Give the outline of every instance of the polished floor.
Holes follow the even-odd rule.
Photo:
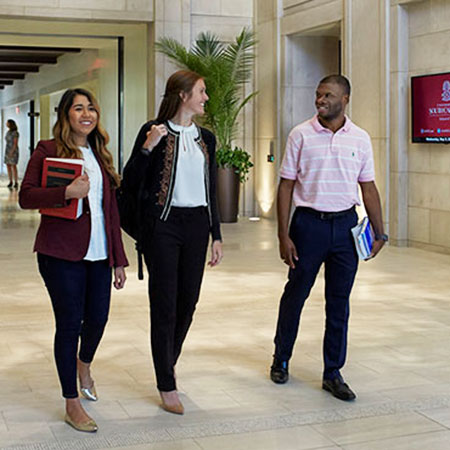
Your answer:
[[[291,365],[291,381],[283,386],[274,385],[268,378],[278,301],[286,276],[285,268],[278,258],[274,223],[270,221],[251,222],[246,219],[223,227],[226,257],[219,267],[206,270],[200,303],[177,370],[182,400],[187,411],[184,416],[172,416],[160,409],[149,352],[149,326],[146,284],[137,280],[135,258],[131,240],[125,239],[131,264],[126,289],[113,294],[110,321],[92,369],[101,400],[84,405],[101,427],[95,435],[78,433],[63,423],[63,406],[52,355],[53,321],[49,300],[37,271],[32,245],[40,214],[34,211],[20,211],[17,205],[17,193],[6,188],[7,182],[3,177],[0,182],[0,449],[64,449],[237,450],[300,450],[304,449],[387,450],[449,450],[450,443],[450,257],[414,249],[386,248],[376,260],[361,265],[352,299],[348,362],[344,371],[345,378],[359,396],[354,403],[341,402],[320,389],[323,322],[323,277],[318,280],[304,312],[299,340]]]

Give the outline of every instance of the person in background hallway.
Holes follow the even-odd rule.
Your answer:
[[[114,169],[112,157],[107,148],[109,137],[100,124],[100,111],[98,103],[90,92],[82,89],[69,89],[63,95],[59,103],[57,121],[53,129],[54,139],[39,142],[29,161],[19,194],[19,201],[22,208],[30,209],[54,207],[63,204],[71,199],[83,199],[83,213],[77,220],[72,220],[42,215],[34,247],[37,254],[39,270],[50,296],[56,321],[56,331],[54,343],[54,353],[63,396],[66,401],[65,421],[79,431],[93,432],[97,430],[96,422],[88,416],[79,399],[77,385],[77,371],[79,379],[81,394],[88,400],[97,401],[97,394],[90,373],[90,365],[101,339],[108,317],[111,291],[112,267],[114,272],[114,285],[118,290],[123,287],[126,279],[124,267],[128,264],[122,242],[115,191],[121,181]],[[46,157],[77,158],[84,159],[84,174],[65,186],[47,188],[41,186],[42,164]]]
[[[19,155],[19,150],[18,145],[19,135],[17,125],[15,121],[9,118],[6,123],[8,130],[5,137],[6,142],[4,159],[4,163],[6,164],[8,173],[9,181],[8,188],[13,188],[18,189],[18,174],[17,167]]]
[[[322,263],[325,267],[326,322],[323,349],[324,367],[322,387],[340,400],[352,400],[357,397],[344,381],[340,371],[346,359],[348,321],[349,317],[349,297],[357,270],[358,260],[351,232],[358,220],[354,205],[359,205],[358,184],[361,188],[364,205],[375,233],[375,239],[371,256],[375,257],[389,238],[384,233],[379,194],[374,181],[374,174],[372,148],[369,135],[353,123],[344,113],[350,97],[350,82],[342,75],[330,75],[321,80],[317,88],[315,104],[317,115],[294,128],[288,137],[284,159],[281,167],[277,209],[280,256],[289,267],[288,281],[281,298],[275,340],[275,352],[270,374],[273,382],[281,384],[288,380],[288,365],[297,336],[301,312],[305,301],[308,297]],[[292,199],[296,207],[288,230],[288,225]]]
[[[193,121],[194,115],[202,115],[208,98],[204,81],[198,74],[188,71],[177,71],[168,79],[164,96],[156,119],[143,125],[136,139],[132,154],[124,170],[124,182],[138,195],[139,186],[143,184],[141,210],[143,233],[143,252],[149,275],[149,289],[151,316],[151,344],[158,389],[162,400],[162,408],[169,412],[183,415],[184,409],[177,392],[174,369],[181,352],[182,346],[190,326],[199,296],[210,233],[212,237],[210,267],[219,264],[223,256],[220,229],[216,203],[216,185],[215,136],[206,129],[198,127]]]

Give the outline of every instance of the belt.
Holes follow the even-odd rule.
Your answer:
[[[178,214],[191,214],[202,213],[207,210],[207,206],[186,207],[182,207],[172,206],[171,209],[171,213]]]
[[[355,210],[355,206],[352,206],[352,207],[346,210],[334,212],[324,212],[320,211],[307,207],[297,207],[296,209],[306,213],[310,214],[323,220],[329,220],[335,218],[344,216],[354,212]]]

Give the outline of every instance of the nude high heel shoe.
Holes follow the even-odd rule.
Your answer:
[[[176,389],[175,391],[167,391],[169,392],[160,391],[160,395],[162,402],[161,407],[166,411],[174,414],[183,415],[184,413],[184,408],[178,397]]]

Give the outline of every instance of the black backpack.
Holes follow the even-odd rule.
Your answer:
[[[142,244],[142,232],[141,209],[141,201],[142,197],[143,181],[141,182],[137,193],[130,189],[128,185],[125,171],[124,177],[120,186],[116,191],[116,195],[120,219],[120,226],[129,236],[135,240],[135,247],[138,254],[138,279],[143,280]]]

